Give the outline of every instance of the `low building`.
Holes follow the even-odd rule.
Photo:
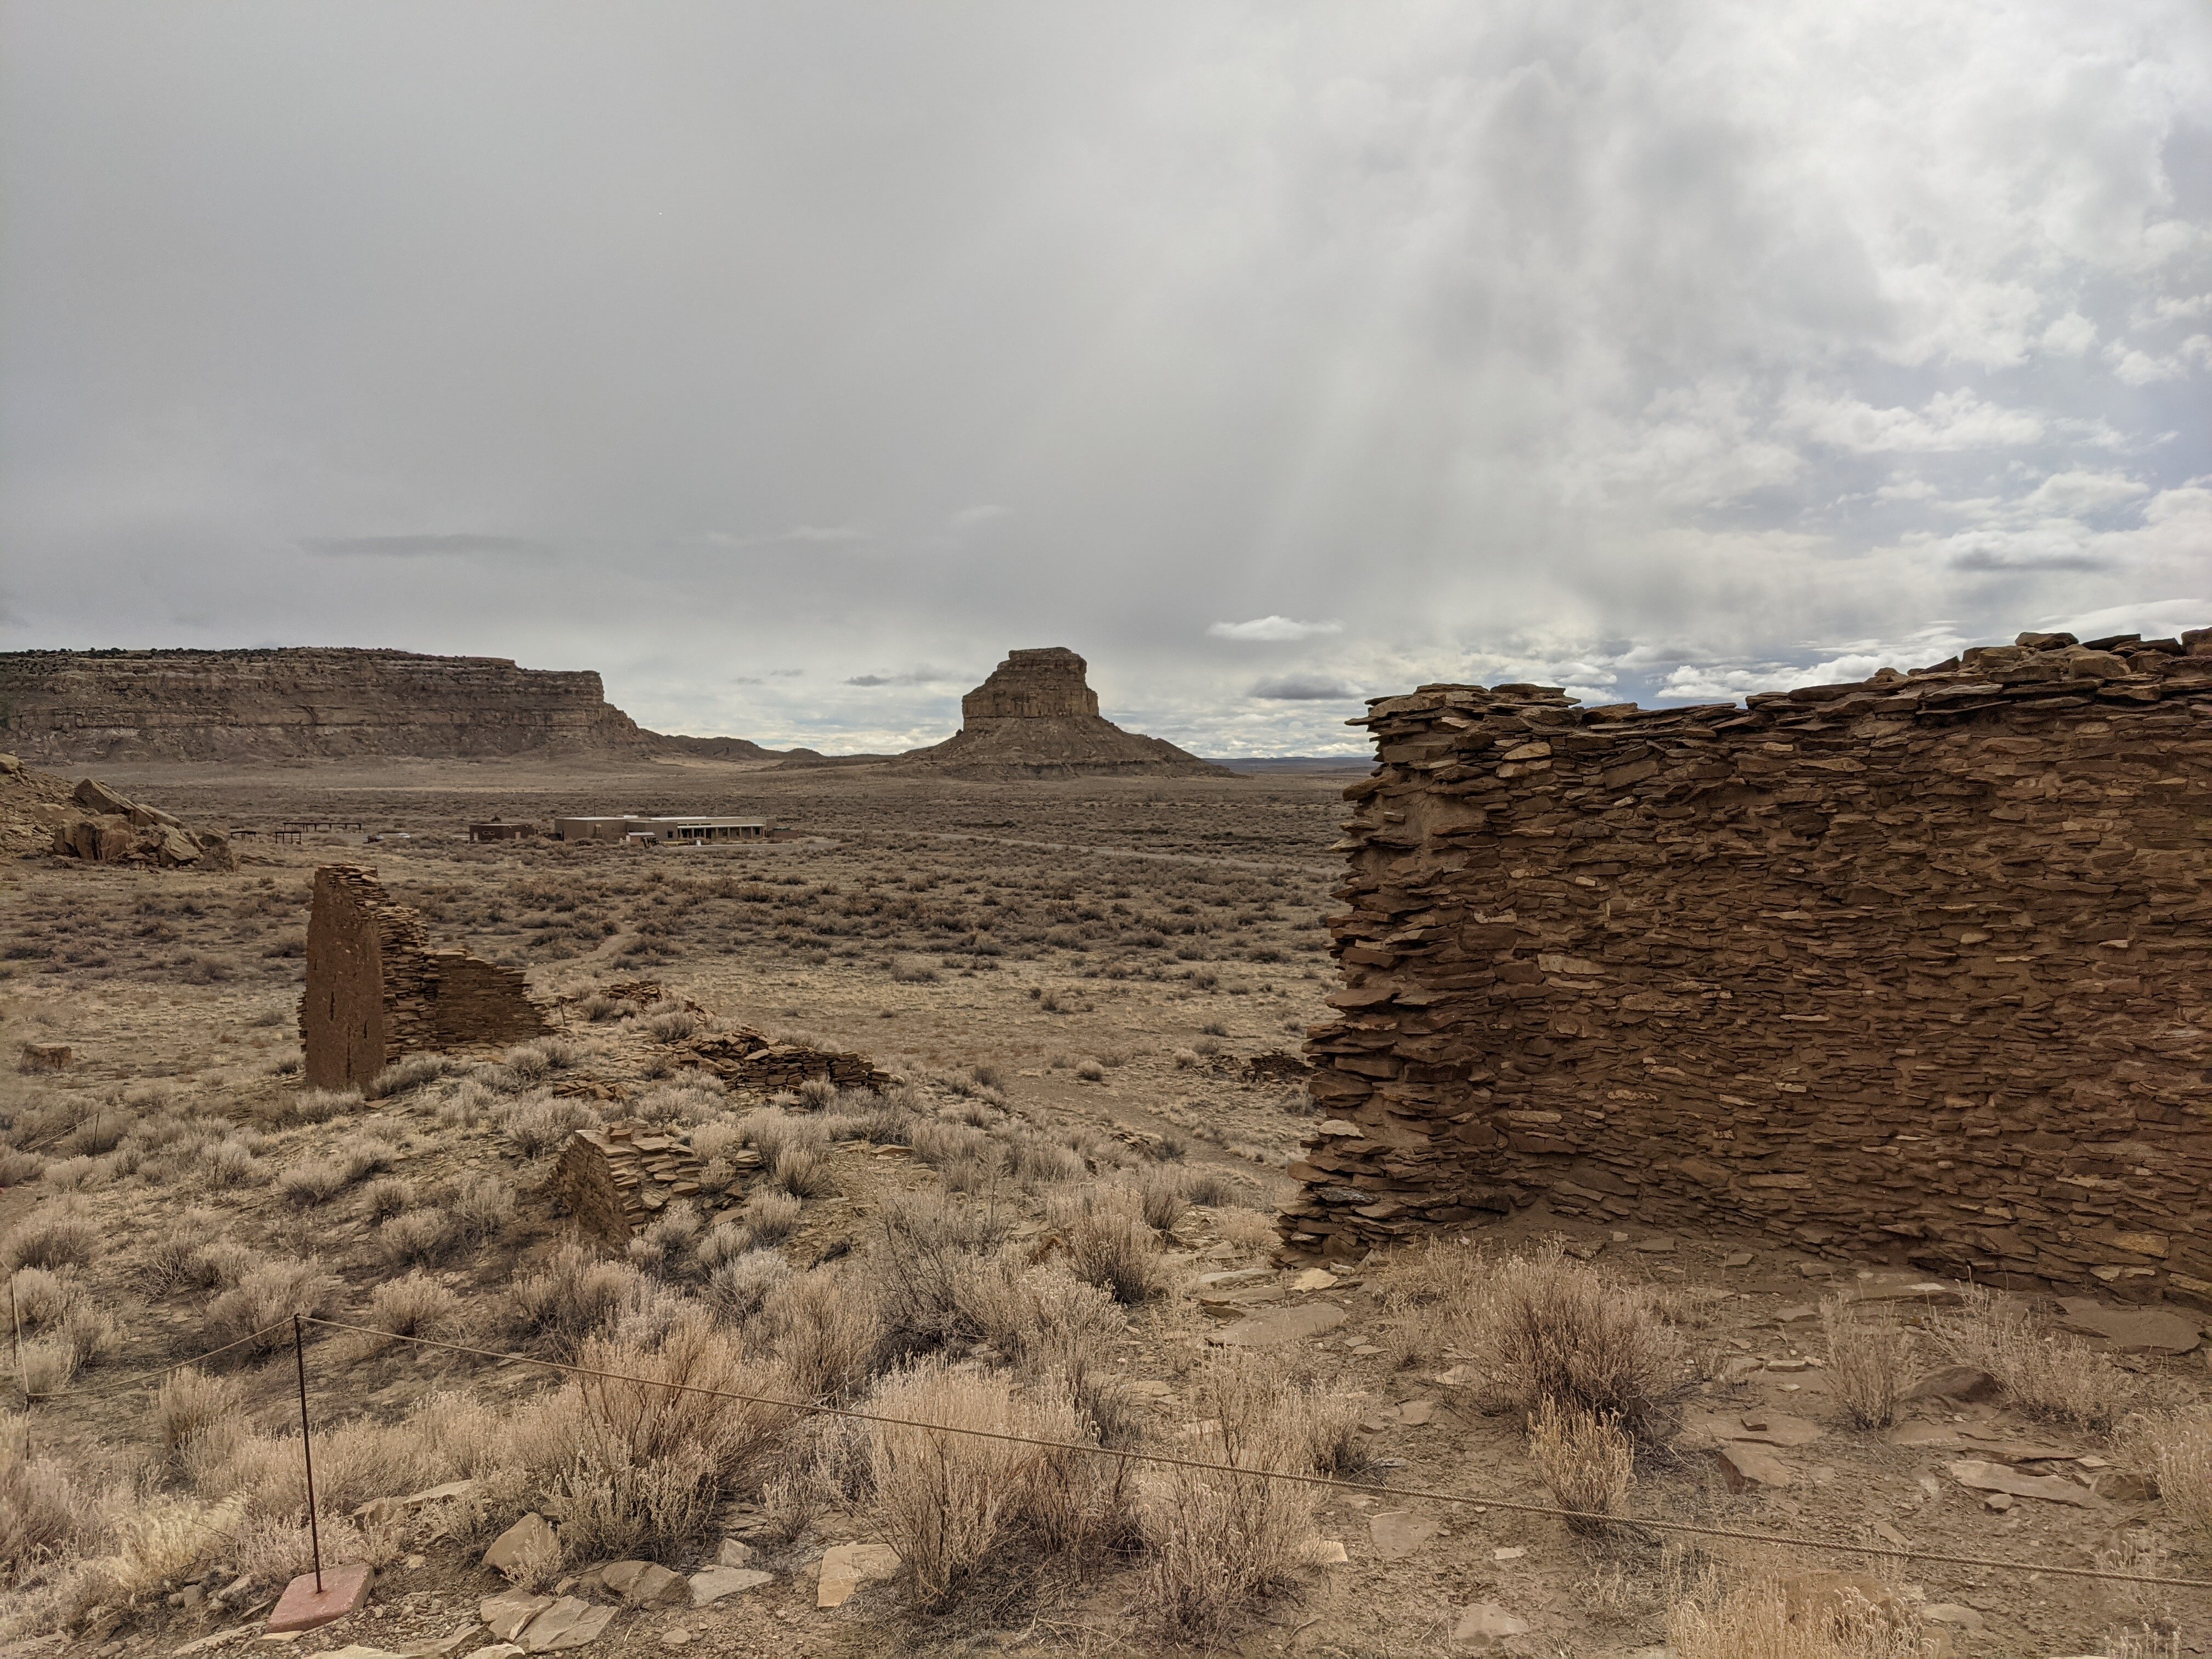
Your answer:
[[[690,816],[653,817],[623,815],[618,816],[562,817],[556,820],[556,833],[562,842],[596,842],[679,846],[708,845],[769,839],[770,831],[768,819]]]
[[[496,819],[483,823],[472,823],[467,825],[469,840],[472,842],[491,842],[534,837],[540,832],[536,823],[526,821],[508,822]]]

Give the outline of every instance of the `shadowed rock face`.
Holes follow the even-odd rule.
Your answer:
[[[1230,775],[1162,739],[1126,732],[1099,715],[1097,695],[1087,686],[1085,659],[1063,647],[1014,650],[963,702],[963,729],[946,742],[902,756],[899,764],[975,777]]]

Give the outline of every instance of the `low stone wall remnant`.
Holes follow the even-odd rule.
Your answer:
[[[1543,1200],[1556,1212],[1659,1225],[1706,1220],[1754,1226],[1814,1250],[2212,1306],[2212,629],[2161,641],[2033,634],[1929,669],[1698,708],[1579,708],[1549,687],[1435,685],[1370,705],[1379,767],[1354,788],[1334,947],[1345,971],[1336,1019],[1311,1033],[1310,1091],[1324,1115],[1293,1173],[1306,1188],[1284,1223],[1292,1247],[1341,1259],[1437,1224],[1464,1224]]]

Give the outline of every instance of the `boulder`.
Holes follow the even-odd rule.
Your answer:
[[[773,1581],[773,1574],[753,1569],[719,1565],[697,1571],[688,1580],[690,1601],[694,1607],[707,1607],[730,1595],[754,1589]]]
[[[589,1604],[574,1597],[562,1597],[535,1616],[520,1633],[520,1641],[526,1653],[538,1654],[582,1646],[599,1638],[618,1611],[613,1606]]]
[[[1972,1401],[1994,1399],[2002,1390],[1995,1376],[1974,1366],[1952,1365],[1929,1373],[1918,1379],[1899,1396],[1901,1401],[1938,1400]]]
[[[841,1607],[864,1583],[890,1578],[896,1573],[901,1564],[897,1553],[887,1545],[857,1543],[837,1546],[824,1552],[817,1589],[817,1608]]]
[[[536,1616],[553,1605],[553,1598],[519,1590],[512,1590],[480,1601],[479,1617],[494,1636],[502,1641],[513,1641]]]
[[[558,1536],[553,1526],[543,1516],[533,1512],[524,1516],[491,1544],[482,1559],[483,1565],[504,1573],[521,1563],[527,1556],[545,1559],[557,1559]]]
[[[80,781],[72,792],[71,799],[94,816],[127,815],[131,809],[131,803],[88,776]]]

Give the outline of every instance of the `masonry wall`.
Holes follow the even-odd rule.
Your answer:
[[[389,900],[372,870],[350,865],[319,868],[314,882],[307,942],[307,981],[298,1012],[304,1050],[303,1074],[309,1087],[358,1090],[404,1054],[507,1045],[545,1034],[549,1028],[519,972],[453,949],[430,951],[418,913]]]
[[[1473,1223],[1543,1199],[1554,1211],[1665,1225],[1708,1219],[1757,1226],[1812,1250],[2212,1304],[2212,629],[2161,642],[2034,635],[1911,675],[1753,697],[1749,707],[1577,708],[1550,688],[1433,686],[1371,706],[1378,769],[1351,790],[1343,912],[1331,919],[1345,986],[1308,1046],[1322,1120],[1294,1173],[1307,1187],[1285,1222],[1292,1244],[1341,1257],[1434,1224]]]

